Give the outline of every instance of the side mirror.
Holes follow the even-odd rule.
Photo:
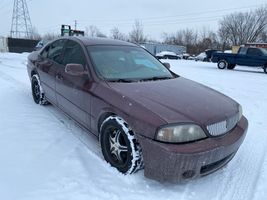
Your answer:
[[[170,69],[170,67],[171,67],[169,63],[162,63],[166,68]]]
[[[70,75],[77,76],[79,76],[85,74],[85,70],[83,65],[79,64],[75,64],[71,63],[72,64],[67,64],[65,68],[65,72]]]

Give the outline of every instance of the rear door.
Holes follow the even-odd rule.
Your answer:
[[[40,76],[40,80],[45,93],[48,100],[52,103],[57,104],[56,98],[55,87],[55,77],[58,67],[60,67],[62,63],[62,53],[65,42],[66,41],[61,39],[56,41],[45,47],[43,51],[40,54],[40,58],[38,61],[37,65],[39,70],[38,71]]]
[[[89,73],[87,68],[87,64],[86,60],[85,53],[81,45],[74,41],[68,40],[65,46],[64,50],[62,66],[57,70],[56,75],[56,97],[58,102],[58,106],[74,119],[87,128],[90,129],[90,111],[91,97],[89,92],[86,91],[89,89],[92,83],[89,77]],[[87,73],[82,75],[77,76],[68,74],[65,71],[65,66],[68,64],[82,64]]]

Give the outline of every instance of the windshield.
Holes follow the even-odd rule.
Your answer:
[[[100,76],[109,81],[133,81],[150,80],[169,79],[174,77],[169,70],[155,58],[143,49],[138,47],[124,46],[104,46],[88,46],[88,52],[99,76]]]

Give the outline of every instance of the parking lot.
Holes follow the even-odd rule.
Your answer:
[[[201,83],[225,94],[239,102],[243,107],[243,112],[249,122],[249,128],[245,140],[234,159],[224,168],[208,176],[182,184],[164,184],[147,179],[143,175],[143,170],[133,175],[125,176],[119,173],[105,162],[95,138],[82,130],[71,120],[54,107],[50,105],[44,107],[35,104],[31,96],[30,83],[26,69],[27,54],[0,53],[0,156],[1,160],[0,171],[0,193],[2,199],[31,199],[35,200],[70,199],[172,199],[229,199],[241,200],[264,199],[267,195],[267,127],[266,123],[267,101],[267,75],[260,69],[245,67],[237,67],[233,70],[219,70],[215,63],[198,62],[186,60],[163,60],[171,64],[171,70],[184,77]]]

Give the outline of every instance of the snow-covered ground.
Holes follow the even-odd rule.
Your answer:
[[[228,95],[242,104],[244,113],[249,121],[249,129],[245,140],[234,159],[224,168],[208,176],[182,184],[163,184],[147,179],[143,175],[143,171],[139,171],[137,174],[125,176],[119,173],[104,161],[96,138],[85,132],[53,106],[39,106],[34,103],[31,96],[30,85],[26,70],[26,62],[27,54],[19,54],[1,53],[0,58],[0,200],[71,200],[106,199],[110,200],[117,199],[165,199],[193,200],[204,199],[231,199],[238,200],[267,199],[267,127],[266,123],[267,115],[267,75],[260,70],[241,67],[233,71],[217,69],[216,64],[182,60],[170,61],[172,70],[181,75],[207,85]]]

